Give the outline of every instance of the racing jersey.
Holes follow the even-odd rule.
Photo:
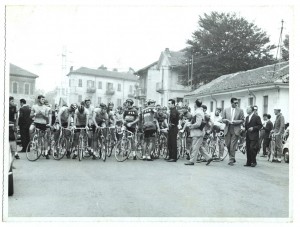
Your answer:
[[[219,130],[224,130],[226,125],[223,123],[222,122],[222,116],[218,115],[220,116],[214,116],[213,120],[213,124],[219,127],[221,129]]]
[[[48,120],[49,112],[51,109],[48,107],[44,105],[40,105],[36,104],[34,106],[33,104],[31,111],[36,114],[34,119],[34,123],[43,124],[45,124],[46,125]]]
[[[116,112],[114,115],[114,116],[116,120],[116,122],[119,122],[123,120],[123,113]]]
[[[75,125],[78,126],[86,125],[86,120],[88,116],[88,112],[85,108],[83,112],[84,113],[80,113],[77,108],[75,112],[76,118],[76,120]]]
[[[15,120],[15,115],[17,112],[17,110],[16,105],[11,105],[10,103],[9,108],[9,121],[11,122],[15,122],[16,118]]]
[[[68,119],[70,115],[70,113],[72,118],[73,114],[72,112],[71,114],[68,107],[64,106],[58,111],[62,114],[60,116],[61,122],[62,124],[67,123],[68,123]]]
[[[145,108],[142,112],[142,114],[144,131],[151,130],[156,130],[156,125],[155,121],[156,123],[155,112],[156,114],[154,107],[149,107]]]
[[[85,107],[88,112],[88,118],[89,118],[88,122],[89,126],[93,125],[94,124],[93,119],[93,112],[95,108],[94,108],[91,104],[89,108]]]
[[[157,120],[160,128],[166,127],[166,125],[164,125],[164,121],[167,119],[167,115],[163,113],[155,113],[155,117]]]
[[[97,124],[104,123],[102,122],[108,123],[109,119],[111,119],[111,114],[109,114],[106,112],[102,113],[101,110],[101,108],[95,108],[94,111],[95,117],[95,121],[96,119]]]
[[[123,117],[126,122],[127,123],[128,123],[132,122],[136,120],[138,116],[138,111],[136,109],[132,108],[129,108],[125,110],[123,114]],[[136,124],[134,124],[129,128],[135,128],[136,126]]]

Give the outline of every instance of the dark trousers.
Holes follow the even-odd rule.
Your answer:
[[[169,157],[170,159],[174,159],[177,160],[177,136],[178,130],[177,126],[171,126],[169,130],[168,137],[168,145]]]
[[[263,155],[267,155],[268,153],[267,148],[269,148],[269,143],[270,145],[271,138],[264,138],[263,143]]]
[[[259,147],[259,140],[249,140],[247,137],[246,142],[247,157],[247,161],[246,165],[256,164],[256,157]]]
[[[30,124],[27,128],[27,126],[20,126],[20,131],[21,141],[22,147],[22,151],[25,152],[29,142],[30,142],[30,135],[29,130]]]

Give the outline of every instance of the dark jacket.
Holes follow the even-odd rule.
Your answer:
[[[254,114],[253,114],[249,123],[249,116],[246,117],[245,127],[246,131],[246,138],[250,140],[259,140],[259,131],[262,127],[262,123],[260,117],[258,115]],[[249,127],[250,129],[252,126],[253,130],[252,131],[248,131]]]
[[[270,132],[273,128],[273,123],[270,121],[269,120],[266,124],[266,126],[262,128],[265,132],[264,136],[264,140],[265,139],[270,137]]]
[[[31,108],[27,105],[25,105],[19,109],[19,126],[22,127],[29,127],[31,125],[32,121],[31,117],[30,119]]]

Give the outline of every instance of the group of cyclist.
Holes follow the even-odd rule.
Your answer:
[[[52,131],[54,142],[57,142],[61,134],[61,127],[66,137],[74,136],[72,140],[67,140],[67,143],[72,141],[72,144],[66,144],[67,150],[66,154],[67,158],[77,159],[78,155],[76,148],[78,145],[80,130],[85,129],[87,132],[87,150],[92,157],[96,160],[96,152],[98,144],[96,137],[101,136],[97,131],[101,128],[108,128],[112,129],[105,133],[110,133],[115,144],[122,138],[117,130],[123,129],[135,134],[143,135],[143,153],[141,159],[151,161],[159,157],[159,151],[155,148],[158,136],[162,133],[168,138],[169,118],[169,113],[167,108],[160,105],[155,105],[156,101],[151,99],[147,100],[143,108],[134,106],[134,101],[131,99],[127,99],[123,106],[118,106],[115,110],[112,101],[107,104],[101,103],[95,107],[91,104],[91,100],[87,99],[79,104],[74,103],[69,106],[65,105],[59,108],[52,110],[50,105],[43,95],[37,96],[37,103],[31,107],[30,117],[33,121],[29,129],[30,139],[32,139],[36,128],[46,132]],[[187,142],[183,152],[187,155],[187,159],[189,159],[189,152],[190,147],[189,134],[189,127],[185,126],[192,121],[192,116],[190,108],[186,105],[180,106],[175,106],[180,114],[180,119],[178,125],[179,132],[178,133],[177,142],[178,151],[182,147],[183,135]],[[205,116],[206,125],[205,129],[207,137],[212,134],[214,139],[216,134],[223,130],[225,126],[222,122],[220,113],[222,109],[217,109],[213,118],[206,114],[207,107],[202,105]],[[45,138],[44,152],[46,159],[49,159],[49,148],[50,138]],[[137,159],[136,156],[137,148],[135,142],[132,142],[131,149],[133,159]],[[206,149],[207,145],[204,140],[203,144],[201,145],[200,149]],[[224,147],[219,141],[220,146],[219,149],[221,155]]]

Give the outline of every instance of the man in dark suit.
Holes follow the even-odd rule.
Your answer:
[[[247,157],[247,161],[245,165],[243,166],[249,166],[254,167],[257,165],[256,158],[257,153],[259,148],[259,131],[262,127],[262,123],[260,117],[256,114],[254,112],[254,107],[250,105],[247,109],[247,113],[248,115],[246,118],[245,126],[246,132],[246,143]]]
[[[241,127],[244,121],[244,114],[243,110],[238,107],[238,102],[237,98],[231,98],[231,107],[227,108],[223,111],[222,118],[222,122],[226,124],[224,131],[225,138],[225,142],[228,149],[229,157],[229,162],[228,164],[232,166],[236,162],[235,158],[235,154],[237,145],[238,137],[240,135]]]
[[[29,128],[32,123],[32,119],[30,118],[31,108],[26,104],[26,100],[25,99],[21,99],[20,102],[21,107],[19,110],[19,122],[20,132],[21,138],[22,148],[21,152],[26,152],[26,149],[28,144],[30,140]]]

